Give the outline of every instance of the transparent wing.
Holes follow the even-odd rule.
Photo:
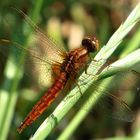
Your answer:
[[[13,8],[18,12],[24,17],[25,21],[30,27],[32,30],[32,35],[33,33],[32,40],[33,44],[32,51],[37,52],[36,50],[39,48],[41,48],[43,53],[42,54],[46,55],[44,56],[46,60],[48,58],[49,61],[57,62],[61,62],[63,61],[63,57],[65,56],[66,51],[64,47],[59,45],[56,41],[47,34],[45,33],[34,23],[33,22],[25,13],[18,9]]]
[[[36,52],[32,52],[31,50],[25,49],[23,47],[12,44],[9,44],[10,43],[8,40],[8,44],[2,44],[0,42],[0,54],[1,58],[0,65],[1,66],[5,63],[8,58],[8,61],[12,61],[13,64],[14,62],[16,66],[19,62],[19,59],[21,55],[22,55],[24,51],[26,55],[25,57],[25,61],[24,64],[26,64],[18,69],[21,69],[21,71],[24,67],[24,77],[29,80],[26,81],[30,81],[37,85],[39,84],[43,86],[45,83],[46,79],[51,77],[52,69],[52,61],[48,61],[43,58],[38,55],[37,56]],[[12,57],[12,59],[9,59],[8,57],[9,53]],[[6,42],[3,43],[7,43],[7,40]],[[42,73],[43,77],[41,75]]]
[[[130,106],[132,101],[135,97],[137,95],[133,93],[135,92],[138,93],[137,89],[137,85],[135,81],[140,80],[140,77],[136,75],[129,71],[124,73],[118,74],[114,77],[113,77],[112,81],[109,82],[108,85],[104,86],[104,84],[108,79],[104,80],[102,80],[103,83],[99,84],[100,83],[93,84],[87,92],[82,97],[80,101],[76,106],[81,107],[86,101],[87,103],[87,107],[90,104],[95,105],[94,106],[90,112],[95,115],[96,115],[97,112],[100,112],[101,114],[111,118],[113,118],[124,121],[128,122],[132,122],[135,118],[135,116],[133,112],[127,104],[127,102]],[[81,83],[80,87],[84,88],[88,81],[85,80],[87,79],[83,79],[83,81],[81,81]],[[85,105],[83,109],[84,110],[86,111],[89,110]],[[91,95],[92,93],[92,97],[91,99]],[[122,85],[121,83],[122,80]],[[128,84],[129,82],[129,86]]]
[[[47,79],[51,79],[52,71],[54,64],[56,69],[60,70],[60,66],[64,59],[67,54],[63,47],[61,47],[50,37],[41,31],[38,26],[34,24],[30,18],[21,11],[17,9],[13,8],[17,11],[24,17],[25,21],[30,27],[32,29],[32,33],[29,38],[28,46],[30,47],[26,48],[23,48],[25,47],[19,44],[19,43],[3,39],[0,40],[0,44],[3,44],[0,46],[0,50],[4,56],[7,56],[7,52],[12,48],[16,53],[17,57],[19,55],[24,51],[26,55],[25,64],[26,69],[25,71],[25,75],[27,75],[29,77],[33,76],[35,80],[33,81],[36,81],[42,85],[45,85],[46,81],[50,81]]]
[[[15,54],[15,61],[16,65],[18,63],[18,59],[23,52],[24,52],[26,56],[25,61],[25,68],[24,73],[26,78],[31,80],[32,79],[34,84],[39,84],[39,85],[44,87],[49,82],[47,81],[51,82],[52,76],[51,78],[53,71],[53,67],[54,65],[57,66],[57,69],[60,69],[61,62],[59,62],[59,59],[57,62],[47,58],[46,56],[41,49],[42,48],[36,47],[33,49],[28,49],[23,47],[19,44],[17,42],[13,42],[8,40],[0,40],[0,53],[2,57],[1,58],[1,65],[2,63],[2,59],[6,60],[7,56],[8,56],[8,52],[10,52],[10,51]]]

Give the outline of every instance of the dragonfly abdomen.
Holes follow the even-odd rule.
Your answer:
[[[63,72],[62,71],[55,81],[51,88],[46,92],[32,109],[30,113],[29,113],[25,119],[21,124],[19,128],[16,130],[20,133],[29,125],[39,117],[47,108],[53,101],[61,90],[63,89],[68,79],[67,78],[67,73]]]

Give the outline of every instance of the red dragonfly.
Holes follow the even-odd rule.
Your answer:
[[[52,85],[41,98],[34,106],[23,122],[21,124],[17,130],[20,133],[28,126],[38,118],[50,105],[55,99],[58,95],[58,93],[64,89],[64,88],[70,79],[71,81],[72,79],[73,83],[76,83],[76,77],[79,72],[80,71],[85,69],[87,65],[87,64],[90,60],[89,54],[95,52],[99,49],[99,43],[96,37],[86,37],[82,40],[81,47],[80,47],[69,52],[65,52],[63,49],[63,51],[57,47],[57,45],[34,24],[29,17],[22,12],[23,11],[18,10],[18,12],[24,16],[26,21],[32,26],[35,32],[38,37],[39,43],[42,47],[45,47],[45,51],[47,59],[39,56],[38,57],[37,52],[33,52],[32,50],[25,49],[20,46],[21,45],[14,43],[16,44],[18,49],[24,50],[36,59],[43,62],[48,64],[51,65],[52,70],[55,75],[55,79],[53,84]]]
[[[26,21],[32,26],[39,38],[38,37],[41,46],[45,47],[46,56],[44,56],[50,59],[44,59],[36,54],[38,53],[31,50],[25,49],[15,42],[14,43],[17,47],[20,51],[20,49],[25,51],[31,55],[36,59],[38,59],[44,63],[51,65],[53,72],[55,75],[55,79],[53,84],[40,100],[34,106],[23,122],[21,124],[17,130],[20,133],[29,125],[34,121],[45,111],[58,95],[59,92],[64,88],[68,81],[70,79],[74,81],[78,72],[83,68],[84,68],[89,60],[89,53],[97,51],[99,49],[99,45],[98,40],[94,37],[85,37],[82,41],[82,47],[81,47],[69,52],[65,52],[56,46],[54,42],[40,30],[37,26],[32,23],[31,19],[21,11],[16,9],[19,13],[23,15]],[[8,42],[8,40],[3,40],[3,42]]]

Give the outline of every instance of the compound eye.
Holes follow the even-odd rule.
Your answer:
[[[84,38],[82,41],[82,46],[90,47],[92,45],[92,41],[88,38]]]
[[[99,48],[99,44],[98,40],[94,37],[85,37],[82,41],[82,46],[86,48],[89,52],[94,52],[98,50]]]

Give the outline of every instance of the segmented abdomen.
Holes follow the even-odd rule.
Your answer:
[[[19,128],[16,130],[20,133],[29,125],[39,117],[47,108],[52,102],[58,94],[60,90],[61,91],[63,89],[67,81],[67,74],[64,72],[62,72],[55,81],[51,88],[46,92],[44,96],[42,96],[42,97],[32,109],[30,113],[29,113],[25,119],[21,124]]]

